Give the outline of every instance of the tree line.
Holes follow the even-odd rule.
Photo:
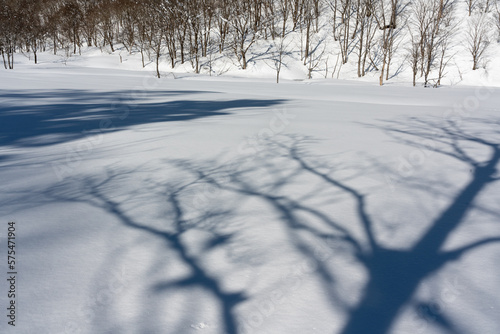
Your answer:
[[[370,71],[378,71],[380,85],[397,72],[402,62],[410,67],[413,74],[413,85],[419,78],[426,84],[439,85],[454,54],[453,38],[457,33],[458,17],[469,16],[463,46],[470,54],[474,70],[480,67],[486,56],[486,50],[492,41],[492,27],[500,31],[500,11],[495,0],[460,0],[467,13],[457,14],[458,0],[142,0],[0,0],[0,52],[6,69],[14,67],[14,55],[19,52],[32,54],[34,62],[38,62],[37,52],[51,50],[55,55],[60,49],[69,54],[79,54],[83,46],[94,46],[115,51],[116,45],[123,46],[129,53],[140,53],[143,67],[150,61],[156,62],[156,75],[160,77],[160,61],[167,58],[172,68],[189,61],[195,73],[200,73],[204,64],[211,64],[213,57],[229,57],[246,70],[253,45],[262,40],[271,42],[267,53],[279,81],[279,74],[288,54],[296,53],[308,70],[309,76],[322,64],[327,76],[329,72],[328,61],[337,57],[331,76],[339,72],[343,64],[351,62],[357,65],[357,74],[360,78]],[[336,55],[327,54],[326,48],[318,38],[321,29],[329,29],[331,33],[328,43],[335,43]],[[300,35],[300,45],[286,40],[290,34]],[[398,64],[394,65],[396,54],[402,59]]]

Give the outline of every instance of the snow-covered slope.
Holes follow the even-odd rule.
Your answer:
[[[496,2],[489,1],[488,11],[484,13],[484,1],[470,1],[475,6],[470,17],[468,13],[468,1],[454,1],[450,24],[452,27],[445,57],[446,65],[441,84],[447,86],[474,86],[483,85],[500,87],[500,66],[498,66],[500,50],[499,38],[500,34],[498,23],[500,13]],[[328,5],[328,1],[320,1],[321,7],[317,30],[315,24],[311,37],[311,57],[315,66],[311,73],[312,79],[343,79],[374,83],[378,83],[381,63],[379,46],[382,30],[376,29],[369,63],[366,67],[366,75],[360,78],[357,73],[359,33],[354,34],[355,26],[351,27],[354,36],[349,43],[347,63],[342,64],[339,40],[333,37],[333,13]],[[38,58],[39,65],[34,64],[33,54],[29,52],[15,54],[15,68],[23,69],[27,67],[33,69],[50,66],[113,68],[151,72],[155,70],[156,60],[154,52],[145,52],[145,69],[142,68],[142,57],[137,47],[128,49],[117,41],[113,52],[107,47],[87,47],[84,42],[80,54],[74,54],[68,50],[58,49],[57,55],[53,55],[51,49],[44,52],[39,51]],[[222,76],[236,78],[266,79],[271,82],[276,80],[275,55],[280,40],[264,39],[259,35],[248,51],[248,68],[244,71],[230,46],[221,54],[215,49],[210,51],[208,56],[200,58],[200,71],[203,76]],[[393,57],[390,64],[389,77],[384,84],[409,86],[413,84],[409,50],[412,44],[407,23],[416,17],[411,2],[401,2],[399,22],[394,44]],[[304,29],[297,28],[292,30],[292,23],[288,21],[280,80],[308,80],[309,60],[304,61]],[[482,15],[487,29],[483,37],[487,46],[476,70],[472,70],[473,61],[468,40],[472,22]],[[162,76],[173,77],[181,77],[195,73],[187,51],[185,63],[176,60],[173,69],[165,48],[161,55],[159,68]],[[433,58],[429,80],[431,85],[437,82],[440,53],[436,53]],[[217,29],[213,28],[212,37],[213,48],[217,46]],[[417,84],[422,85],[424,81],[420,69],[417,78]],[[337,29],[341,29],[341,24],[337,22]],[[353,15],[351,26],[355,20]]]
[[[500,234],[499,190],[500,128],[498,89],[483,87],[448,87],[429,89],[338,80],[273,83],[265,79],[240,79],[186,76],[155,79],[150,72],[92,67],[79,64],[93,59],[76,57],[64,67],[43,62],[3,72],[0,84],[0,202],[2,273],[7,274],[7,222],[16,221],[17,278],[16,327],[9,326],[5,315],[0,323],[1,333],[414,333],[499,333]],[[4,278],[0,285],[1,305],[6,315],[8,283]]]

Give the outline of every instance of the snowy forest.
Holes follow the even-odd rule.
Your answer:
[[[186,1],[178,0],[1,0],[0,5],[0,49],[5,69],[13,69],[15,54],[26,54],[36,64],[38,52],[64,52],[67,57],[80,53],[83,47],[98,47],[104,52],[114,53],[118,45],[130,54],[140,54],[143,67],[150,63],[156,64],[156,76],[161,77],[160,64],[168,62],[171,68],[184,64],[190,64],[194,73],[224,74],[225,68],[214,71],[214,63],[230,63],[245,71],[251,62],[263,61],[274,71],[279,82],[280,71],[293,59],[302,66],[307,77],[336,77],[346,63],[355,69],[358,78],[372,72],[381,85],[405,69],[411,77],[414,86],[418,81],[426,86],[439,86],[459,53],[467,60],[467,69],[475,70],[488,65],[488,48],[497,42],[500,29],[500,7],[495,0],[193,0]]]

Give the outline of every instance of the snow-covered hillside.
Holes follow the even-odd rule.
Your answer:
[[[85,53],[58,65],[45,53],[37,66],[22,63],[13,70],[0,72],[0,202],[2,274],[7,274],[8,222],[15,222],[16,298],[6,297],[13,284],[4,278],[0,286],[2,314],[1,333],[148,333],[154,334],[289,333],[394,333],[433,333],[493,334],[500,333],[500,267],[499,189],[500,131],[499,89],[484,87],[447,87],[428,89],[329,79],[276,84],[267,79],[198,76],[183,73],[158,79],[149,71],[133,71],[132,56],[104,55]],[[9,304],[15,300],[15,327],[8,324]]]
[[[417,86],[479,85],[500,86],[499,45],[500,27],[500,6],[496,0],[369,0],[365,1],[345,0],[256,0],[252,1],[204,0],[189,1],[150,0],[139,3],[127,0],[107,0],[99,2],[47,0],[47,6],[23,8],[22,1],[0,12],[0,50],[6,68],[13,54],[14,68],[26,66],[34,69],[46,66],[84,66],[151,71],[158,69],[158,76],[178,77],[187,74],[200,73],[204,76],[219,76],[276,80],[278,67],[280,80],[341,79],[378,83],[383,71],[383,84],[412,85],[414,71]],[[22,17],[31,22],[28,13],[38,18],[40,27],[26,23],[15,28],[16,17]],[[26,27],[32,27],[32,31],[23,32]],[[393,11],[396,19],[388,18]],[[243,61],[242,48],[246,53]]]

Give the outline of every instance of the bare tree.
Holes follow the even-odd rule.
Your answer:
[[[290,15],[291,7],[290,0],[278,0],[278,8],[280,9],[277,11],[281,13],[282,25],[281,37],[285,37],[286,33],[286,27],[289,15]]]
[[[21,40],[23,41],[20,45],[21,47],[25,47],[27,52],[32,52],[34,57],[35,64],[38,64],[37,53],[45,37],[45,26],[41,14],[41,3],[22,0],[20,0],[18,10],[20,15],[16,18],[19,22],[18,23],[20,30],[18,33]]]
[[[56,55],[59,45],[60,45],[59,30],[60,23],[62,19],[59,15],[59,4],[55,1],[48,1],[44,4],[43,8],[43,15],[48,39],[50,38],[52,42],[52,46],[54,55]]]
[[[169,11],[168,17],[166,21],[165,34],[165,41],[170,59],[171,63],[171,67],[174,68],[175,66],[175,61],[177,57],[177,53],[176,36],[175,32],[176,30],[176,24],[178,21],[176,20],[177,16],[176,16],[174,11]]]
[[[485,13],[489,13],[491,11],[492,3],[493,1],[496,5],[496,0],[484,0],[480,2],[478,7],[479,7],[481,11]]]
[[[353,15],[353,10],[352,6],[354,1],[350,0],[340,0],[335,2],[339,7],[336,11],[340,16],[340,21],[339,25],[335,29],[337,35],[334,39],[338,40],[341,52],[342,58],[342,63],[346,64],[348,60],[350,40],[351,26],[351,19]]]
[[[79,4],[81,5],[83,18],[81,28],[82,26],[82,32],[85,37],[88,46],[98,45],[97,39],[99,23],[99,9],[97,1],[84,1]]]
[[[166,22],[168,19],[168,10],[166,4],[162,4],[163,0],[154,0],[146,3],[146,14],[151,20],[150,28],[148,36],[149,48],[153,51],[155,56],[156,72],[157,77],[160,78],[161,76],[159,69],[160,59],[164,46],[163,41],[165,37],[165,32],[167,27]]]
[[[136,37],[138,21],[137,19],[137,15],[139,4],[138,4],[131,0],[119,0],[116,5],[117,9],[117,19],[120,25],[120,30],[119,39],[126,49],[132,54],[132,48],[135,46],[137,38]]]
[[[290,43],[286,37],[276,37],[275,40],[271,54],[272,67],[276,70],[276,83],[279,83],[280,76],[281,70],[284,64],[284,60],[287,55],[288,57],[290,53],[289,49]]]
[[[257,32],[255,28],[257,24],[254,21],[255,18],[252,14],[252,6],[248,1],[242,0],[238,0],[233,3],[233,13],[231,23],[233,30],[233,49],[240,62],[242,69],[247,69],[247,53],[251,46],[255,43],[257,36]]]
[[[396,32],[398,15],[400,14],[403,7],[402,4],[403,0],[382,0],[373,2],[372,11],[375,17],[378,27],[382,32],[382,36],[380,38],[380,42],[382,53],[381,60],[382,58],[382,65],[379,80],[380,85],[383,85],[384,75],[386,73],[390,59],[389,55],[394,42],[394,36]]]
[[[421,44],[419,38],[421,37],[410,29],[409,30],[409,36],[411,40],[411,44],[406,48],[408,55],[407,60],[412,70],[412,82],[413,86],[416,86],[416,77],[418,73],[418,69],[420,61],[420,52]]]
[[[218,33],[219,41],[219,51],[221,54],[224,50],[225,46],[226,37],[229,33],[231,16],[231,8],[229,0],[220,0],[216,2],[216,6],[214,15]]]
[[[99,5],[100,21],[99,19],[100,24],[99,31],[102,37],[102,41],[104,46],[109,45],[112,52],[114,52],[115,28],[115,23],[116,25],[113,4],[110,0],[104,0]]]
[[[196,0],[190,2],[186,4],[186,21],[188,25],[188,29],[190,60],[195,73],[200,73],[200,60],[202,49],[203,49],[202,44],[203,24],[202,20],[201,13],[199,13],[201,4],[201,0]]]
[[[497,37],[497,41],[500,41],[500,7],[499,9],[498,4],[495,0],[495,10],[493,15],[493,19],[497,28],[497,32],[498,36]]]
[[[472,70],[478,69],[479,63],[484,60],[486,55],[485,52],[488,47],[490,43],[489,30],[489,23],[487,18],[484,14],[480,14],[472,17],[468,23],[468,27],[466,35],[466,46],[468,50],[472,55],[473,65]]]
[[[308,72],[308,76],[307,77],[308,79],[312,79],[312,73],[317,70],[319,66],[323,61],[323,57],[325,53],[325,47],[319,53],[319,44],[317,44],[315,48],[310,52],[307,63],[306,64]]]
[[[9,0],[3,2],[0,8],[0,51],[2,55],[4,63],[4,67],[10,69],[14,69],[14,55],[20,39],[21,27],[20,22],[17,18],[21,16],[21,6],[14,0]],[[8,59],[4,59],[6,55]]]
[[[438,77],[436,83],[439,84],[445,73],[444,70],[449,61],[449,51],[450,41],[456,26],[454,19],[454,0],[417,0],[412,5],[408,22],[409,32],[413,43],[410,50],[410,60],[413,70],[413,82],[415,83],[418,71],[424,78],[424,84],[426,87],[431,79],[430,75],[438,62]]]
[[[312,25],[315,19],[315,13],[313,5],[312,0],[305,0],[302,2],[303,6],[302,10],[303,16],[303,25],[301,25],[301,32],[305,26],[305,37],[303,57],[304,65],[306,65],[308,59],[311,51],[311,40],[313,33]]]
[[[448,38],[444,38],[439,47],[439,57],[438,76],[436,84],[436,86],[440,86],[441,84],[441,79],[444,78],[445,74],[445,70],[449,63],[453,58],[453,57],[454,56],[449,54],[450,39]]]
[[[136,21],[137,19],[136,25],[137,29],[136,38],[136,45],[139,49],[141,56],[142,67],[144,68],[146,66],[145,61],[145,54],[147,54],[149,50],[148,47],[151,33],[150,32],[151,28],[149,24],[147,24],[146,19],[149,15],[148,6],[144,5],[142,6],[138,6],[136,13]]]
[[[478,6],[479,2],[479,0],[464,0],[464,1],[466,4],[468,12],[468,15],[471,16],[474,9]]]
[[[295,30],[301,21],[303,6],[303,4],[304,0],[291,0],[292,8],[291,14],[292,16],[293,26],[292,30],[295,31]]]
[[[372,0],[358,0],[357,10],[359,19],[358,28],[359,33],[358,50],[358,63],[357,65],[358,77],[361,77],[365,75],[366,63],[367,58],[370,53],[376,31],[376,24],[374,21],[374,17],[371,12],[372,4]]]

